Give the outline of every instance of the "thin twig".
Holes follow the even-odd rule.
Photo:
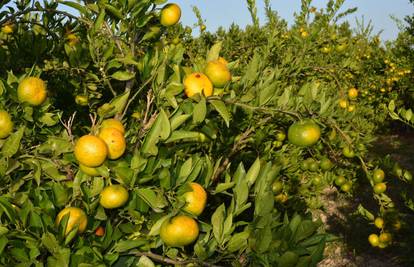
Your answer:
[[[145,81],[141,86],[128,101],[126,105],[122,114],[121,119],[124,117],[129,107],[141,91],[152,81],[152,77],[151,77]]]
[[[61,117],[59,115],[59,120],[62,124],[66,130],[67,133],[69,137],[72,144],[74,144],[74,137],[72,133],[72,127],[76,114],[76,110],[69,118],[66,122],[62,121]]]
[[[259,107],[250,105],[243,103],[238,102],[231,100],[224,100],[226,103],[252,110],[261,112],[272,113],[280,113],[292,116],[298,119],[302,119],[301,118],[300,114],[296,113],[296,112],[279,109],[263,107]]]
[[[248,141],[248,139],[253,132],[254,132],[254,128],[252,127],[251,127],[246,130],[246,131],[242,133],[238,141],[234,143],[232,148],[228,155],[224,160],[223,162],[217,169],[213,176],[212,180],[213,182],[217,182],[221,174],[225,171],[227,167],[230,163],[231,158],[239,151],[242,149],[243,145],[245,145]],[[262,120],[257,124],[260,125],[265,123],[271,119],[271,117],[267,117]]]

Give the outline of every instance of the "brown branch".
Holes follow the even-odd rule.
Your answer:
[[[289,115],[298,119],[302,119],[301,118],[300,114],[296,113],[296,112],[279,109],[263,107],[259,107],[246,104],[234,101],[235,100],[224,100],[226,103],[235,105],[243,108],[250,109],[254,111],[256,111],[268,113],[280,113],[284,114]]]

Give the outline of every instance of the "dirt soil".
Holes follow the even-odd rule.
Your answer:
[[[369,210],[375,209],[376,205],[372,199],[372,189],[368,183],[357,188],[355,194],[359,197],[347,198],[337,192],[336,188],[332,187],[325,190],[323,200],[324,206],[324,210],[313,215],[317,218],[320,218],[326,226],[329,233],[333,234],[339,238],[338,240],[327,244],[325,251],[325,259],[317,265],[320,267],[397,267],[414,266],[413,260],[411,259],[414,252],[414,227],[412,227],[412,221],[414,221],[414,212],[405,208],[403,202],[396,197],[391,196],[397,207],[402,208],[405,214],[404,221],[409,222],[398,232],[393,234],[394,244],[388,248],[381,250],[370,246],[367,239],[369,234],[379,232],[376,228],[359,215],[353,214],[359,203],[363,203]],[[408,134],[398,134],[386,135],[379,139],[371,150],[371,154],[376,157],[385,157],[385,155],[389,155],[403,167],[414,173],[414,133]],[[394,186],[393,191],[398,191],[398,186]],[[389,179],[396,179],[393,177],[386,177]],[[401,182],[402,186],[408,185]]]

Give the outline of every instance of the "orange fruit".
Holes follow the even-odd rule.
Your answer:
[[[168,246],[177,247],[184,246],[188,245],[192,243],[197,239],[199,232],[199,228],[197,222],[192,218],[188,216],[183,215],[179,215],[174,217],[163,222],[161,226],[160,232],[160,236],[163,242]]]
[[[340,99],[339,102],[339,106],[344,109],[348,107],[348,101],[345,99]]]
[[[71,45],[72,47],[76,45],[78,42],[79,44],[79,39],[75,34],[71,33],[67,34],[66,37],[67,41],[70,47]]]
[[[108,158],[111,159],[117,159],[121,157],[124,153],[126,148],[126,141],[124,135],[119,131],[115,128],[103,128],[105,129],[101,129],[98,135],[106,144],[108,148]]]
[[[189,75],[185,78],[183,83],[184,85],[184,91],[187,97],[191,97],[197,94],[202,94],[202,93],[207,97],[212,95],[213,93],[213,84],[205,74],[196,72]]]
[[[300,121],[302,122],[297,122],[291,125],[288,130],[288,140],[293,144],[297,146],[300,146],[305,147],[314,145],[319,139],[321,135],[321,130],[319,126],[315,123],[311,121]]]
[[[0,113],[0,139],[3,139],[9,136],[11,133],[13,129],[13,122],[12,122],[10,114],[6,111],[5,110],[1,110]]]
[[[100,129],[109,128],[114,128],[121,132],[123,134],[125,134],[125,128],[121,121],[118,120],[118,119],[110,118],[112,119],[107,119],[102,122],[100,128]]]
[[[392,241],[392,237],[390,233],[384,232],[380,234],[379,237],[379,241],[382,243],[390,243]]]
[[[354,100],[357,98],[358,94],[358,90],[354,88],[352,88],[348,90],[348,95],[349,99]]]
[[[65,231],[65,235],[67,235],[71,230],[77,226],[78,226],[78,233],[82,233],[86,230],[87,224],[87,217],[85,213],[82,209],[75,207],[68,207],[66,208],[65,208],[59,212],[56,218],[56,225],[60,225],[59,224],[63,217],[67,214],[69,214],[69,217]]]
[[[86,106],[90,103],[89,102],[88,96],[84,95],[76,95],[75,99],[75,103],[81,106]]]
[[[27,104],[34,106],[38,106],[42,104],[45,100],[47,95],[46,86],[43,80],[39,78],[35,77],[25,77],[19,84],[17,91],[18,100],[21,102],[29,103]]]
[[[381,217],[377,217],[374,221],[374,224],[377,228],[382,229],[384,226],[384,221]]]
[[[207,65],[204,71],[204,72],[210,80],[215,87],[219,87],[220,88],[225,86],[231,79],[231,74],[227,66],[218,60],[214,60],[207,63]]]
[[[284,203],[288,200],[288,196],[284,193],[281,193],[279,194],[274,197],[275,201],[280,203]]]
[[[164,6],[161,11],[160,18],[160,23],[164,26],[171,26],[176,24],[180,20],[181,14],[181,9],[177,4],[171,3]]]
[[[8,25],[4,25],[1,29],[2,32],[6,34],[9,34],[13,32],[13,25],[11,24],[6,24]]]
[[[219,62],[225,65],[226,67],[228,65],[228,61],[222,57],[220,57],[216,60]]]
[[[111,185],[106,187],[101,191],[100,196],[100,205],[107,209],[109,209],[118,208],[122,206],[127,202],[129,195],[127,189],[121,185],[117,184],[118,185]]]
[[[101,165],[105,160],[107,156],[108,152],[107,146],[103,140],[96,136],[90,135],[84,135],[76,142],[74,150],[74,154],[76,159],[83,165],[87,167],[97,167]]]
[[[385,192],[387,187],[385,183],[381,182],[382,183],[378,183],[374,185],[374,191],[376,194],[380,194]]]
[[[207,195],[206,191],[205,190],[200,184],[193,182],[189,184],[192,190],[193,191],[185,192],[183,196],[186,202],[186,204],[183,209],[185,211],[194,215],[199,216],[203,211],[206,205]]]
[[[88,175],[93,177],[95,176],[99,176],[99,172],[96,169],[96,168],[86,166],[82,164],[79,164],[79,169],[84,173]]]
[[[376,247],[379,245],[379,238],[377,234],[371,234],[370,236],[369,234],[368,240],[371,245],[371,246]]]
[[[95,231],[95,235],[99,237],[101,237],[105,235],[105,228],[103,226],[99,226]]]

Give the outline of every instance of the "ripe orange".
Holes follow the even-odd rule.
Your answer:
[[[88,96],[84,95],[76,95],[75,99],[75,103],[81,106],[87,106],[89,103]]]
[[[392,239],[392,237],[390,233],[384,232],[380,234],[379,237],[379,241],[382,243],[390,243]]]
[[[179,215],[165,221],[162,225],[160,231],[160,236],[163,242],[168,246],[177,247],[184,246],[188,245],[192,243],[197,239],[199,232],[199,228],[197,222],[193,218],[183,215]]]
[[[101,191],[100,196],[100,205],[107,209],[109,209],[118,208],[122,206],[127,202],[129,195],[127,189],[121,185],[117,184],[118,185],[111,185],[106,187]]]
[[[73,47],[74,46],[78,43],[79,43],[79,39],[75,34],[71,33],[70,33],[66,35],[66,40],[67,38],[68,45]]]
[[[76,142],[74,150],[74,154],[76,159],[83,165],[90,167],[97,167],[101,165],[105,160],[107,156],[108,152],[107,146],[103,140],[96,136],[90,135],[84,135]]]
[[[340,99],[339,102],[339,106],[344,109],[348,107],[348,101],[345,99]]]
[[[356,109],[355,105],[349,105],[347,109],[349,111],[347,112],[351,112],[355,111],[355,107]]]
[[[63,217],[67,214],[69,214],[69,217],[65,231],[65,235],[67,235],[71,230],[77,226],[78,226],[78,233],[82,233],[86,230],[87,224],[87,217],[85,213],[82,209],[75,207],[69,207],[65,208],[59,212],[56,218],[56,225],[59,225]]]
[[[44,82],[44,81],[39,78],[35,77],[25,77],[19,84],[17,91],[18,100],[21,102],[25,102],[29,104],[29,105],[36,106],[41,105],[45,100],[47,95],[46,86]]]
[[[202,94],[202,93],[207,97],[212,95],[213,93],[213,85],[209,79],[205,74],[196,72],[189,75],[185,78],[183,83],[184,85],[184,91],[187,97],[191,97],[197,94]]]
[[[0,113],[0,139],[3,139],[9,136],[11,133],[13,129],[13,122],[12,122],[10,114],[6,111],[5,110],[1,110]]]
[[[216,60],[219,62],[225,65],[226,67],[228,65],[228,61],[222,57],[220,57]]]
[[[2,32],[6,34],[8,34],[12,33],[14,29],[13,28],[13,24],[6,24],[8,25],[4,25],[1,29]]]
[[[88,175],[93,177],[95,176],[99,176],[99,172],[96,169],[96,168],[86,166],[82,164],[79,164],[79,169],[84,173]]]
[[[348,95],[349,99],[354,100],[357,98],[358,94],[358,90],[354,88],[352,88],[348,90]]]
[[[183,210],[192,214],[198,216],[202,213],[206,205],[207,195],[206,191],[205,190],[200,184],[194,182],[189,184],[192,189],[192,191],[186,192],[183,196],[186,202],[186,204],[183,209]]]
[[[376,194],[380,194],[385,192],[387,187],[386,188],[386,184],[382,182],[383,183],[378,183],[374,185],[374,191]]]
[[[231,74],[227,66],[218,60],[214,60],[207,63],[207,65],[204,71],[204,72],[210,80],[214,86],[220,88],[225,86],[231,79]]]
[[[297,122],[291,125],[288,130],[288,140],[293,144],[299,146],[305,147],[314,145],[319,139],[321,135],[321,130],[319,126],[315,123],[311,121],[300,121],[302,122]]]
[[[112,119],[107,119],[102,122],[100,128],[100,129],[109,128],[114,128],[121,132],[123,134],[125,134],[125,128],[121,121],[118,120],[118,119],[110,118]]]
[[[126,141],[124,135],[119,131],[115,128],[103,128],[105,129],[101,129],[98,136],[105,142],[108,148],[108,158],[111,159],[117,159],[121,157],[124,153],[126,148]]]
[[[384,221],[381,217],[377,217],[374,221],[374,224],[377,228],[382,229],[384,226]]]
[[[376,247],[379,245],[379,238],[377,234],[371,234],[370,236],[369,234],[368,240],[371,245],[371,246]]]
[[[101,237],[105,235],[105,228],[103,226],[99,226],[95,231],[95,235],[99,237]]]
[[[181,10],[179,6],[176,4],[172,3],[164,6],[161,11],[160,18],[160,23],[164,26],[171,26],[176,24],[180,20],[181,14]]]

